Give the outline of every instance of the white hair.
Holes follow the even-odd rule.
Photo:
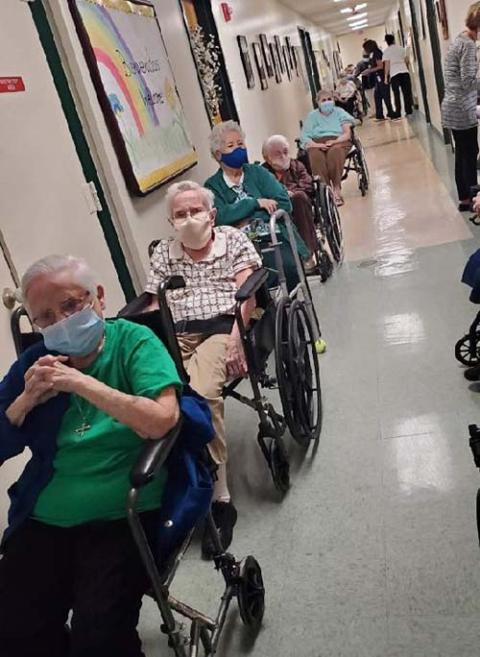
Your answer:
[[[262,149],[262,156],[266,159],[271,147],[278,145],[285,146],[291,148],[288,139],[283,135],[277,134],[279,135],[273,135],[266,139],[263,144]]]
[[[241,135],[243,141],[245,138],[245,134],[240,125],[236,121],[229,120],[216,124],[212,129],[209,140],[210,144],[210,148],[212,155],[221,150],[222,145],[224,141],[225,135],[229,132],[235,132]]]
[[[202,197],[203,204],[206,210],[211,211],[214,206],[214,195],[212,191],[202,186],[198,182],[187,180],[170,185],[166,195],[166,200],[169,219],[172,217],[172,208],[174,200],[179,194],[189,191],[197,191]]]
[[[98,283],[98,277],[83,258],[70,255],[50,255],[35,262],[27,269],[22,278],[21,283],[22,299],[26,303],[29,289],[33,281],[40,276],[54,276],[65,271],[70,272],[74,281],[79,285],[83,287],[92,295],[96,295]]]
[[[334,94],[333,90],[327,89],[322,89],[317,93],[317,97],[316,95],[317,102],[321,100],[321,98],[329,96],[333,97],[335,95]]]

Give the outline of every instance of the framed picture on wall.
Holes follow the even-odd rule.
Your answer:
[[[265,67],[265,70],[269,78],[274,76],[274,71],[272,59],[268,43],[266,34],[259,34],[259,38],[262,52],[262,55]]]
[[[197,156],[191,141],[185,116],[154,7],[146,1],[107,3],[103,0],[67,0],[89,70],[127,187],[132,194],[143,196],[197,163]]]
[[[248,44],[246,37],[242,35],[237,35],[237,41],[243,66],[247,84],[247,88],[251,89],[255,87],[255,78],[249,51]]]
[[[299,66],[297,54],[296,47],[292,46],[291,49],[292,61],[293,65],[293,69],[295,72],[297,77],[299,77],[300,73],[299,72]]]
[[[275,76],[276,83],[282,83],[282,76],[281,71],[280,60],[275,46],[273,43],[269,43],[269,48],[273,64]]]
[[[255,62],[262,90],[266,90],[268,87],[268,82],[264,65],[260,43],[254,42],[252,44],[252,48]]]
[[[283,45],[282,48],[283,57],[285,65],[285,69],[289,80],[291,80],[292,75],[291,74],[291,67],[288,48],[286,45]]]
[[[294,68],[293,56],[293,52],[290,37],[286,36],[285,39],[285,44],[287,48],[289,61],[290,69]]]
[[[436,0],[436,6],[439,23],[440,21],[442,28],[443,39],[448,40],[449,38],[449,30],[447,12],[445,2],[445,0]]]
[[[274,39],[275,49],[277,53],[278,61],[280,65],[280,70],[282,74],[286,74],[285,66],[283,60],[282,48],[279,36],[275,34]]]

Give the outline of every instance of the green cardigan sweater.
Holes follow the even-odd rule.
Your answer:
[[[248,195],[252,197],[237,201],[237,195],[225,182],[221,168],[205,182],[205,186],[215,194],[215,206],[217,210],[217,217],[216,221],[218,225],[234,225],[245,219],[252,218],[258,218],[265,221],[269,220],[268,212],[260,208],[257,199],[266,198],[277,201],[279,209],[283,209],[291,215],[292,207],[287,190],[272,174],[259,164],[245,164],[243,168],[244,174],[243,188]]]

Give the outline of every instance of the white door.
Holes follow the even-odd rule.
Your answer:
[[[18,477],[25,464],[29,456],[28,452],[4,463],[0,468],[0,535],[2,534],[6,526],[8,503],[7,489]],[[1,302],[0,307],[0,379],[2,378],[16,358],[10,327],[10,313]],[[0,296],[6,288],[14,290],[15,284],[2,252],[0,248]]]
[[[17,0],[0,0],[0,75],[22,76],[25,84],[25,92],[0,94],[0,226],[20,274],[36,259],[52,253],[70,253],[86,258],[98,274],[106,289],[108,313],[113,315],[126,301],[92,200],[39,37],[34,24],[28,3]]]

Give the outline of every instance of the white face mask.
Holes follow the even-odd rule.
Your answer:
[[[213,230],[209,211],[203,211],[188,216],[183,220],[174,219],[174,226],[177,238],[185,247],[195,250],[199,250],[206,246],[211,237]]]

